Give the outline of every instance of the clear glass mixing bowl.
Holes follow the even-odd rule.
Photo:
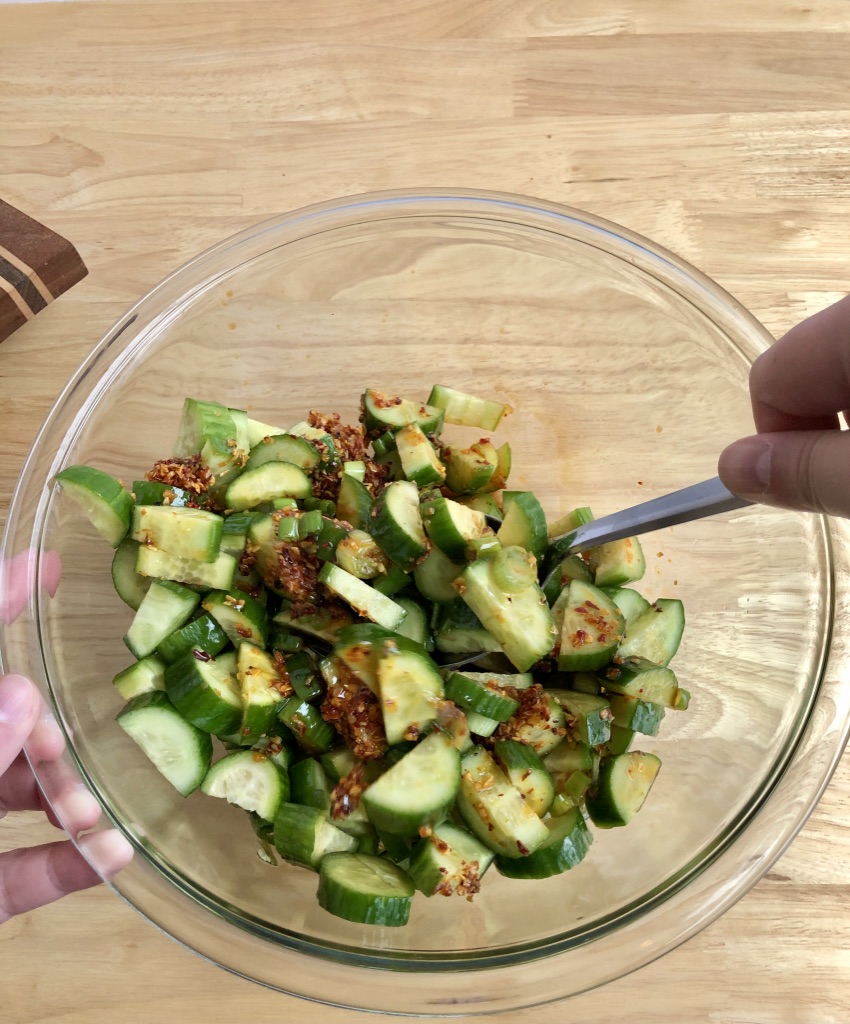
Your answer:
[[[54,599],[35,593],[23,614],[2,632],[3,666],[34,677],[67,734],[68,758],[138,854],[113,884],[120,895],[174,938],[233,972],[290,993],[346,1006],[423,1015],[495,1012],[564,997],[623,975],[671,949],[728,908],[765,872],[805,821],[840,756],[847,735],[848,525],[807,515],[759,507],[647,536],[647,596],[680,595],[689,623],[675,667],[694,697],[688,713],[668,713],[661,736],[641,744],[661,755],[664,767],[647,803],[629,828],[596,833],[591,855],[579,869],[542,882],[513,881],[490,872],[476,901],[417,897],[408,928],[376,930],[326,915],[315,902],[316,876],[303,869],[262,864],[244,812],[198,794],[182,801],[114,722],[121,703],[109,680],[130,660],[120,639],[132,615],[110,587],[111,553],[49,481],[69,463],[91,463],[131,481],[170,449],[186,394],[247,408],[260,420],[288,426],[314,407],[354,417],[365,385],[424,399],[434,381],[507,401],[517,410],[498,434],[514,447],[513,487],[534,489],[551,517],[586,503],[599,515],[712,475],[722,446],[752,429],[746,387],[749,362],[770,342],[765,332],[728,294],[679,259],[628,231],[570,209],[513,196],[471,192],[365,195],[308,208],[259,225],[202,254],[151,291],[102,340],[60,396],[36,441],[11,504],[4,549],[7,557],[31,546],[37,571],[48,549],[61,556],[62,580]],[[58,804],[55,772],[43,767],[39,781]]]

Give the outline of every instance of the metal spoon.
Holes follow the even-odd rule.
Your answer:
[[[580,527],[574,531],[550,538],[550,542],[573,538],[563,554],[574,553],[612,541],[657,530],[666,527],[742,508],[753,503],[733,494],[723,485],[718,476],[702,482],[598,519]]]

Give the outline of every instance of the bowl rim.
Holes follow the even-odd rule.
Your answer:
[[[21,515],[21,485],[43,442],[51,434],[64,408],[87,381],[89,392],[57,449],[50,477],[60,464],[85,420],[86,411],[120,370],[139,339],[148,336],[172,307],[167,304],[153,316],[150,312],[175,284],[194,279],[195,286],[180,293],[181,302],[209,285],[208,273],[219,258],[284,228],[304,227],[322,222],[323,219],[345,216],[368,220],[368,214],[385,214],[409,208],[423,211],[413,215],[429,216],[442,209],[450,210],[459,216],[472,215],[484,218],[489,212],[539,220],[539,225],[592,231],[617,246],[625,243],[672,281],[689,284],[691,301],[703,300],[714,311],[766,346],[773,339],[744,307],[721,287],[675,254],[628,229],[605,219],[556,203],[503,192],[463,189],[391,190],[365,193],[315,203],[287,214],[267,218],[205,249],[166,276],[111,325],[61,391],[34,441],[9,507],[1,554],[7,555]],[[803,826],[833,773],[850,731],[850,716],[844,703],[844,724],[833,737],[837,744],[822,764],[813,797],[776,840],[760,851],[756,867],[737,873],[738,884],[708,907],[693,908],[688,925],[633,962],[625,963],[570,994],[575,994],[636,969],[675,947],[713,920],[738,899],[767,871]],[[660,913],[695,875],[704,875],[737,842],[786,778],[788,767],[796,756],[811,724],[811,713],[821,685],[814,689],[794,746],[777,767],[763,800],[746,814],[720,844],[720,849],[698,867],[682,872],[673,886],[666,882],[657,904],[642,902],[636,912],[638,919]],[[350,962],[353,970],[361,971],[363,967],[415,971],[425,976],[438,967],[442,984],[446,970],[469,973],[485,967],[491,971],[514,971],[519,967],[554,960],[563,949],[559,943],[550,943],[534,956],[486,957],[479,961],[467,959],[452,967],[436,957],[395,958],[395,962],[361,955]],[[329,946],[297,942],[292,948],[313,959],[329,957]],[[32,539],[40,540],[36,526],[44,523],[50,493],[45,489],[40,498]],[[132,339],[127,335],[129,328],[148,316],[145,332]],[[34,623],[39,623],[39,587],[28,608]],[[7,672],[4,628],[0,626],[0,666]],[[503,1007],[505,1009],[535,1005],[564,995],[537,997],[532,1001]],[[34,577],[40,578],[40,542],[34,545]],[[128,899],[112,881],[108,884],[147,919],[154,920]],[[460,1010],[461,1014],[494,1012],[491,1006]],[[831,577],[831,612],[835,613],[835,573]],[[821,524],[828,551],[830,530],[825,520]],[[115,356],[108,365],[101,365],[112,348]],[[471,210],[458,215],[458,207],[470,203]],[[194,945],[166,932],[192,950]],[[77,767],[86,778],[85,768],[77,761]],[[73,743],[67,747],[76,760]]]

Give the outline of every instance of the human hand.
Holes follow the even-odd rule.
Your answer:
[[[850,295],[799,324],[756,360],[750,373],[750,390],[757,435],[734,442],[720,456],[718,472],[725,485],[736,494],[766,504],[850,517],[850,433],[840,430],[839,413],[850,426]]]

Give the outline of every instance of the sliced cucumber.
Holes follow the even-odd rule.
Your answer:
[[[581,526],[593,521],[593,515],[590,507],[580,507],[572,510],[549,525],[548,534],[550,538],[561,537],[565,534],[569,534],[575,531]],[[572,538],[563,538],[559,541],[554,541],[552,547],[556,551],[550,552],[559,558],[563,556],[557,553],[560,545],[568,547]],[[546,553],[548,558],[550,553]]]
[[[364,791],[362,799],[363,806],[371,822],[382,832],[403,836],[414,835],[423,827],[433,827],[445,819],[457,795],[460,782],[460,753],[443,733],[437,731],[430,734]]]
[[[553,616],[539,587],[535,583],[514,594],[505,594],[494,579],[492,560],[479,560],[468,566],[462,575],[461,596],[479,618],[483,626],[496,638],[505,654],[520,672],[525,671],[551,651],[557,640]]]
[[[397,565],[390,565],[387,571],[374,579],[372,584],[375,589],[389,597],[391,597],[408,587],[411,581],[407,573]]]
[[[245,473],[271,462],[283,462],[295,465],[306,473],[310,473],[319,463],[319,454],[316,448],[305,438],[290,434],[265,435],[253,445],[244,468]]]
[[[402,644],[401,640],[386,639],[382,642],[376,672],[384,726],[388,743],[393,745],[404,740],[417,740],[437,717],[437,703],[443,696],[443,680],[435,664],[421,649],[417,650],[415,645]]]
[[[373,498],[365,483],[350,474],[343,473],[340,485],[337,501],[337,515],[338,519],[357,529],[365,529],[371,524],[370,515],[373,503]]]
[[[164,691],[165,687],[164,678],[165,666],[163,662],[153,654],[141,659],[119,673],[114,677],[113,682],[119,693],[126,702],[144,694],[156,691]]]
[[[462,757],[462,777],[457,802],[459,812],[477,838],[490,849],[507,857],[523,857],[537,849],[548,837],[547,829],[540,818],[531,809],[490,754],[481,747],[474,747]]]
[[[482,440],[464,448],[459,445],[447,444],[442,447],[441,456],[445,464],[445,484],[456,495],[473,494],[481,490],[491,481],[498,464],[498,455],[495,448],[490,441]],[[475,505],[465,503],[467,507],[476,508]]]
[[[542,555],[548,543],[548,538],[545,514],[539,501],[531,492],[515,491],[505,491],[502,496],[503,504],[503,521],[497,535],[500,542],[505,546],[516,545],[525,549],[537,557]]]
[[[610,737],[610,727],[613,716],[608,699],[597,695],[554,688],[547,691],[565,711],[567,734],[578,742],[593,747],[606,743]]]
[[[200,599],[198,594],[181,585],[165,580],[154,580],[142,601],[124,638],[124,642],[136,658],[143,658],[153,653],[162,641],[187,621],[197,606]]]
[[[228,508],[237,511],[253,508],[280,497],[306,498],[312,494],[310,479],[303,470],[289,462],[268,462],[256,468],[242,472],[227,488],[226,503]]]
[[[236,648],[243,643],[248,643],[263,647],[267,644],[268,622],[266,610],[263,604],[241,591],[215,591],[206,595],[201,606],[219,625]]]
[[[171,664],[193,650],[215,656],[228,645],[228,637],[215,620],[207,614],[203,614],[169,635],[158,644],[157,653],[166,664]]]
[[[463,673],[465,677],[482,683],[498,691],[507,688],[518,690],[528,689],[534,684],[533,673],[521,673],[491,672],[473,671],[464,669]],[[482,663],[487,659],[481,659]]]
[[[623,616],[627,634],[634,622],[645,612],[650,608],[650,603],[643,596],[633,589],[626,587],[605,587],[604,592],[617,605]]]
[[[246,433],[248,446],[251,450],[267,437],[277,437],[287,432],[278,427],[248,417],[246,421]]]
[[[606,543],[592,550],[592,559],[595,566],[595,582],[597,586],[621,586],[626,583],[641,579],[645,572],[645,559],[638,537],[632,537]]]
[[[482,490],[486,493],[490,493],[503,489],[509,476],[512,464],[512,452],[509,443],[505,441],[497,450],[498,461],[496,470],[490,481]]]
[[[490,526],[495,529],[502,522],[503,516],[502,510],[496,498],[491,493],[482,493],[462,496],[457,499],[459,503],[467,507],[483,513]]]
[[[417,423],[410,423],[403,426],[395,435],[396,444],[404,476],[419,487],[442,483],[446,476],[446,468],[440,460],[433,446]]]
[[[118,724],[138,745],[162,775],[185,797],[200,787],[209,767],[212,754],[212,745],[209,735],[187,722],[175,708],[165,694],[157,691],[141,695],[130,701],[117,717]]]
[[[354,769],[360,763],[350,749],[346,747],[340,747],[322,754],[319,759],[319,763],[332,783],[337,783]]]
[[[311,657],[303,650],[286,655],[286,668],[290,683],[298,697],[303,701],[313,701],[323,695],[324,689]]]
[[[578,580],[574,580],[570,583],[561,630],[558,666],[563,671],[590,671],[600,668],[611,661],[624,634],[624,621],[618,606],[598,588]]]
[[[250,512],[235,513],[226,517],[223,521],[220,551],[239,559],[244,552],[251,524],[257,513]]]
[[[465,712],[469,732],[473,735],[480,738],[488,738],[493,735],[500,724],[498,720],[470,711]],[[464,749],[469,749],[467,744]]]
[[[557,817],[567,814],[576,808],[580,808],[583,804],[588,790],[593,782],[593,774],[582,771],[575,771],[569,774],[555,777],[555,795],[550,810],[552,817]]]
[[[458,599],[458,592],[450,585],[462,572],[465,565],[452,562],[438,547],[432,547],[427,556],[416,565],[413,572],[415,584],[422,596],[433,602],[444,603]]]
[[[367,389],[363,397],[363,423],[370,436],[377,436],[389,430],[394,432],[409,423],[415,423],[427,434],[438,434],[443,424],[443,413],[441,409],[407,399],[388,396],[374,389]]]
[[[241,468],[248,449],[247,416],[217,403],[207,402],[186,398],[174,453],[178,457],[184,458],[199,454],[201,462],[212,473],[218,489]]]
[[[321,862],[318,901],[323,908],[334,915],[353,922],[388,927],[399,927],[407,924],[415,888],[411,878],[395,865],[380,857],[358,853],[332,853]]]
[[[268,822],[274,820],[281,803],[288,799],[289,785],[286,772],[267,758],[258,755],[257,751],[241,750],[230,753],[210,768],[200,788],[207,795],[226,799],[230,803],[257,814]]]
[[[282,680],[273,658],[258,646],[246,641],[238,647],[237,673],[242,701],[242,717],[239,730],[245,742],[255,742],[272,730],[277,719],[277,715],[285,699],[278,688]]]
[[[586,744],[576,742],[574,738],[568,736],[553,750],[544,758],[544,763],[548,771],[554,774],[563,774],[567,775],[575,771],[580,771],[591,773],[595,771],[596,762],[598,758],[594,751]]]
[[[325,812],[319,808],[284,802],[279,806],[274,823],[274,843],[277,850],[285,860],[317,870],[326,857],[344,851],[353,851],[357,844],[357,839],[343,832],[329,821]]]
[[[95,529],[113,547],[117,547],[128,533],[133,506],[133,499],[120,482],[103,471],[88,466],[69,466],[56,475],[55,480],[69,497],[80,506]]]
[[[665,708],[660,705],[618,694],[612,694],[610,700],[610,706],[613,717],[611,724],[618,726],[622,729],[653,736],[657,734],[665,714]]]
[[[618,726],[616,723],[612,723],[611,732],[611,736],[605,747],[605,752],[610,756],[614,756],[625,753],[628,751],[635,734],[632,730]]]
[[[397,628],[398,635],[405,637],[424,647],[427,652],[433,649],[434,643],[429,628],[429,618],[422,604],[411,598],[400,596],[395,598],[396,602],[405,610],[406,616]]]
[[[679,687],[677,678],[671,669],[653,663],[638,657],[630,657],[608,667],[599,678],[607,691],[680,710],[687,708],[689,696],[686,690]]]
[[[656,755],[634,750],[602,761],[595,786],[587,794],[587,810],[596,827],[607,828],[626,825],[641,808],[660,770],[661,762]]]
[[[441,496],[433,496],[422,503],[421,518],[429,539],[453,562],[463,562],[466,558],[467,548],[473,540],[483,537],[489,531],[484,514]]]
[[[231,586],[237,571],[238,563],[234,557],[222,552],[213,563],[206,563],[167,553],[152,547],[140,545],[137,558],[136,571],[143,576],[160,578],[208,589],[228,590]]]
[[[429,835],[417,843],[411,857],[408,872],[418,890],[427,896],[456,894],[466,896],[469,900],[479,889],[480,881],[496,855],[466,830],[449,822],[443,822]]]
[[[506,738],[516,739],[530,747],[543,758],[560,744],[566,732],[566,721],[564,711],[550,693],[543,691],[539,684],[520,692],[521,708],[517,715],[505,724],[501,734]]]
[[[336,545],[334,559],[339,567],[360,579],[371,579],[386,573],[388,564],[385,555],[375,540],[367,533],[362,530],[354,529],[343,537]]]
[[[628,630],[618,652],[621,657],[626,658],[637,656],[663,666],[668,665],[678,649],[683,634],[685,622],[684,608],[682,602],[676,599],[659,599],[634,621]]]
[[[516,712],[520,705],[519,701],[507,694],[503,688],[492,684],[487,674],[483,674],[483,678],[477,675],[469,675],[463,672],[453,672],[449,677],[446,684],[446,697],[463,709],[501,722],[506,721]]]
[[[593,575],[587,563],[577,553],[566,557],[549,572],[542,585],[542,590],[552,606],[564,589],[568,589],[571,580],[578,579],[587,583],[593,583]]]
[[[387,486],[376,504],[377,514],[370,523],[370,532],[389,559],[408,571],[427,553],[428,547],[419,506],[419,495],[415,484],[406,480],[397,480]]]
[[[148,590],[151,584],[151,577],[140,575],[136,570],[136,566],[140,544],[132,539],[126,538],[118,546],[113,557],[111,570],[113,585],[120,598],[133,610],[137,610]]]
[[[207,563],[214,562],[219,553],[223,524],[222,518],[214,513],[200,509],[181,507],[149,505],[136,505],[133,510],[131,536],[136,541],[182,557]]]
[[[444,653],[459,654],[469,654],[481,652],[500,652],[501,648],[497,640],[483,625],[473,610],[461,598],[456,597],[454,601],[440,605],[437,616],[434,636],[436,649]]]
[[[444,411],[445,423],[473,427],[485,430],[495,430],[506,413],[511,411],[509,407],[495,401],[481,398],[441,385],[434,385],[428,400],[428,404]]]
[[[290,794],[288,800],[293,803],[318,809],[329,815],[331,806],[331,784],[321,765],[311,757],[307,757],[293,764],[289,769]]]
[[[496,858],[497,870],[506,877],[540,879],[552,876],[578,866],[587,854],[592,842],[592,835],[588,829],[580,810],[576,808],[562,816],[551,818],[544,823],[548,833],[547,839],[530,855],[519,859],[500,856]]]
[[[292,733],[300,746],[310,755],[319,755],[331,749],[337,737],[334,728],[322,718],[320,711],[314,705],[295,696],[285,702],[278,715],[279,719]]]
[[[340,630],[352,624],[354,620],[350,611],[342,605],[335,603],[317,609],[314,613],[298,615],[293,615],[290,607],[284,605],[272,620],[276,626],[297,631],[332,644]]]
[[[541,818],[550,808],[555,795],[553,780],[539,755],[527,745],[515,740],[502,740],[495,742],[493,749],[494,756],[510,782],[519,792],[530,808]]]
[[[205,732],[222,735],[236,732],[240,725],[242,714],[242,702],[234,665],[224,654],[215,660],[205,653],[202,658],[191,652],[166,668],[165,675],[166,691],[173,704],[186,720]]]
[[[394,629],[400,625],[406,614],[405,610],[394,601],[372,588],[368,584],[340,568],[330,563],[325,563],[318,576],[319,581],[348,603],[360,617],[369,619],[389,629]]]

